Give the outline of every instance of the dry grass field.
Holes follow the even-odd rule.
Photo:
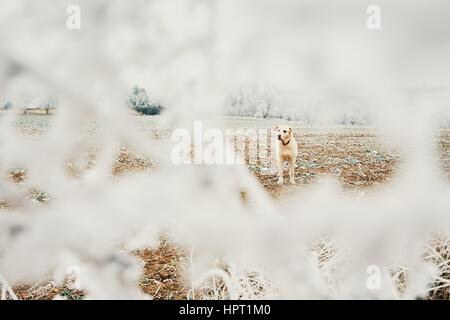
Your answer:
[[[303,187],[327,176],[336,177],[348,192],[371,191],[381,187],[388,187],[390,181],[394,179],[402,160],[396,151],[381,143],[375,129],[358,127],[312,128],[299,127],[294,124],[296,137],[299,142],[299,155],[295,172],[296,186],[278,186],[274,169],[266,159],[261,159],[255,164],[248,164],[248,169],[262,185],[277,201],[301,191]],[[143,261],[143,272],[140,283],[143,292],[157,299],[185,299],[189,297],[190,292],[185,270],[188,259],[188,249],[170,243],[162,236],[159,248],[144,248],[130,253],[138,256]],[[58,296],[70,299],[82,299],[85,293],[75,290],[66,285],[57,285],[50,277],[38,283],[13,288],[20,299],[52,299]],[[123,146],[112,163],[111,174],[120,177],[128,172],[144,171],[151,168],[151,159],[134,154]],[[442,174],[450,177],[450,131],[441,131],[435,139],[439,147],[437,157],[442,169]],[[25,134],[39,135],[47,130],[49,118],[25,116],[18,123],[18,130]],[[227,127],[271,128],[273,121],[230,119],[227,120]],[[89,154],[89,166],[81,169],[69,161],[66,166],[68,174],[75,177],[83,171],[95,166],[95,148]],[[157,131],[153,126],[153,120],[148,117],[137,117],[137,126],[154,136]],[[25,170],[18,168],[7,168],[9,178],[17,183],[23,182],[27,174]],[[30,198],[45,204],[52,197],[37,190],[30,190]],[[0,199],[0,211],[13,213],[16,205],[5,199]],[[449,299],[448,285],[443,290],[430,293],[430,298]],[[449,261],[449,247],[440,247],[444,260]],[[245,153],[254,152],[254,143],[243,144],[249,146],[248,150],[241,150],[236,146],[237,151]],[[87,127],[86,132],[95,131],[92,127]]]

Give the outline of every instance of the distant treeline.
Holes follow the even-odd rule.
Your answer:
[[[356,93],[351,95],[329,90],[316,91],[308,90],[284,91],[279,90],[274,87],[265,85],[249,85],[240,87],[230,93],[225,102],[225,114],[231,116],[265,118],[281,119],[301,122],[306,125],[321,124],[366,125],[373,125],[376,115],[380,115],[382,108],[390,107],[377,105],[376,99],[365,97]],[[414,96],[410,91],[402,92],[395,91],[392,98],[400,101],[415,101]],[[441,127],[450,128],[450,112],[439,114],[438,120]],[[442,103],[442,97],[430,96],[426,91],[420,94],[428,95],[424,98],[436,104]],[[395,101],[390,101],[394,109]]]

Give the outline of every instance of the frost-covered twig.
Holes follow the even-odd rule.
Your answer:
[[[0,284],[2,288],[1,295],[1,300],[6,300],[6,294],[8,293],[13,300],[18,300],[18,298],[6,280],[0,272]]]

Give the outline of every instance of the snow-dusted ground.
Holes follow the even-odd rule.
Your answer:
[[[263,158],[256,163],[247,166],[268,193],[278,198],[277,206],[294,208],[298,197],[306,202],[298,205],[303,210],[311,210],[313,205],[318,220],[328,210],[332,213],[335,209],[319,202],[310,205],[304,193],[309,194],[307,186],[314,185],[320,186],[327,177],[332,177],[343,184],[346,189],[355,191],[356,198],[352,196],[348,207],[329,193],[331,189],[322,194],[321,199],[328,200],[345,207],[338,210],[344,217],[351,212],[354,199],[367,202],[359,213],[381,209],[394,212],[395,206],[407,205],[403,201],[379,207],[378,196],[371,200],[370,195],[375,186],[380,186],[389,193],[395,192],[402,159],[396,151],[389,148],[378,136],[376,128],[344,126],[322,127],[306,127],[294,122],[290,122],[299,141],[299,156],[296,172],[296,180],[300,187],[277,186],[274,172],[269,165],[271,159]],[[192,284],[183,280],[190,268],[196,268],[185,252],[188,242],[177,242],[183,249],[150,246],[150,250],[140,251],[139,255],[144,262],[145,272],[140,284],[144,292],[163,299],[173,297],[184,298],[193,296]],[[197,285],[196,298],[227,298],[231,295],[236,296],[263,298],[277,296],[279,291],[278,284],[264,268],[254,266],[249,269],[244,265],[233,266],[228,275],[210,260],[212,270],[206,272],[208,279],[221,282],[214,290],[209,280]],[[339,297],[339,291],[346,279],[341,273],[345,259],[353,259],[353,254],[339,252],[348,248],[341,247],[337,237],[318,237],[311,242],[307,256],[312,258],[325,282],[324,292],[331,297]],[[444,233],[432,238],[426,248],[427,259],[440,267],[439,277],[429,280],[428,286],[436,287],[431,296],[446,298],[447,279],[445,275],[447,271],[446,257],[448,239]],[[47,134],[51,134],[52,116],[27,115],[16,118],[16,129],[27,136],[38,137],[33,143],[39,144]],[[56,294],[74,298],[80,297],[80,292],[61,287],[53,281],[43,281],[47,289],[38,286],[17,288],[20,298],[52,298]],[[114,175],[121,176],[125,172],[140,172],[145,176],[145,170],[151,166],[150,159],[137,157],[122,148],[111,170]],[[225,128],[267,129],[279,124],[279,120],[225,117]],[[130,116],[135,126],[150,139],[160,132],[159,117]],[[381,268],[392,268],[394,275],[391,280],[396,288],[391,293],[400,298],[409,284],[405,281],[408,270],[401,263]],[[445,164],[449,159],[450,137],[447,131],[442,131],[435,141],[442,146],[440,156]],[[37,191],[31,195],[32,202],[40,204],[42,210],[59,197]],[[86,122],[78,131],[88,142],[97,136],[98,125],[94,122]],[[244,202],[252,202],[253,189],[248,186],[240,191]],[[26,187],[27,181],[23,171],[13,171],[11,176]],[[242,150],[245,144],[238,145],[237,150],[243,153],[255,153],[256,141],[249,140],[249,150]],[[88,172],[97,166],[95,156],[89,159]],[[80,167],[76,176],[83,181],[84,170]],[[161,282],[161,274],[174,285],[168,286],[166,282]],[[284,243],[283,249],[289,256],[289,242]],[[122,180],[127,190],[127,178],[123,176]],[[71,195],[65,195],[63,201],[70,201]],[[304,297],[298,293],[292,293],[291,297]],[[161,177],[167,187],[172,185]],[[297,225],[298,230],[305,230],[303,226]],[[312,292],[306,291],[304,296],[309,296]],[[290,221],[295,222],[297,218],[292,216]],[[125,205],[124,199],[117,204]],[[20,203],[16,210],[22,211]],[[174,256],[178,262],[173,266]],[[254,282],[258,289],[249,284]],[[195,208],[200,204],[196,203],[191,208]],[[199,272],[198,277],[206,276]],[[327,224],[325,219],[319,223]],[[281,210],[281,216],[287,215]],[[143,242],[141,249],[147,246]],[[170,255],[165,256],[167,249]],[[223,281],[229,281],[226,286]]]

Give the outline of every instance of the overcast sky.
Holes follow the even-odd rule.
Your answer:
[[[128,88],[135,84],[141,84],[159,96],[174,96],[201,84],[216,85],[220,90],[251,81],[266,82],[285,90],[304,88],[345,88],[353,91],[417,87],[450,87],[450,21],[448,17],[450,2],[445,0],[416,1],[408,0],[375,1],[381,10],[381,30],[369,30],[366,25],[368,16],[365,9],[374,2],[362,0],[276,0],[229,0],[115,1],[73,1],[23,0],[14,1],[0,0],[0,18],[1,52],[47,73],[59,82],[63,79],[73,79],[73,86],[92,86],[91,81],[115,81]],[[33,80],[33,85],[23,85],[29,80],[26,73],[11,73],[10,60],[0,57],[0,73],[3,79],[1,96],[31,96],[46,90],[42,81]],[[81,7],[82,30],[70,31],[66,28],[66,9],[69,4],[77,4]]]

